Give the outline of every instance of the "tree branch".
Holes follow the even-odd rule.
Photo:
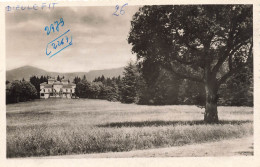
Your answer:
[[[191,62],[187,61],[185,61],[180,59],[176,57],[175,60],[182,64],[189,65],[195,64],[194,63],[194,62],[189,61]]]
[[[169,70],[171,71],[177,76],[184,79],[188,79],[196,82],[200,82],[203,83],[203,79],[201,78],[199,78],[195,76],[185,75],[184,73],[180,73],[175,70],[172,66],[173,65],[167,65],[163,66],[165,67]]]
[[[238,71],[238,69],[231,69],[231,70],[218,80],[217,85],[218,87],[223,83],[227,80],[226,79],[233,75],[234,73]]]
[[[226,50],[224,55],[218,60],[217,64],[213,67],[212,72],[213,73],[217,73],[217,72],[226,59],[228,57],[232,57],[232,56],[235,52],[236,51],[242,46],[249,42],[248,40],[251,40],[249,39],[245,41],[237,44],[238,45],[234,46],[234,49],[228,49]],[[231,63],[230,61],[229,63]]]
[[[229,70],[232,70],[233,69],[232,56],[233,55],[229,55],[228,59],[229,57],[228,62],[229,66]]]
[[[252,55],[253,44],[252,43],[249,50],[249,54],[246,62],[241,64],[236,68],[232,68],[228,71],[230,72],[228,72],[218,80],[218,84],[217,82],[218,87],[228,79],[226,78],[228,78],[234,74],[235,73],[242,69],[243,67],[249,64],[249,61]]]
[[[250,42],[248,41],[251,39],[248,39],[242,42],[237,44],[233,50],[232,48],[232,50],[229,54],[229,55],[233,55],[235,52],[236,51],[242,46]]]
[[[177,61],[182,64],[187,65],[191,65],[195,63],[192,61],[186,61],[180,58],[177,57],[179,56],[172,56],[170,53],[171,56],[169,57],[175,57],[173,59]],[[183,56],[189,53],[187,51]]]
[[[188,42],[184,40],[183,37],[182,38],[178,32],[178,29],[175,29],[176,33],[176,36],[177,34],[179,40],[184,44],[185,44],[185,46],[193,51],[196,51],[194,52],[199,54],[200,52],[200,50],[195,47],[190,45],[191,44],[186,43]],[[187,65],[191,65],[195,63],[196,62],[189,61],[191,62],[184,61],[180,59],[179,60],[176,56],[175,60],[183,64]],[[197,64],[198,66],[202,68],[204,68],[203,66],[198,63]],[[200,56],[200,59],[202,59],[202,56]]]

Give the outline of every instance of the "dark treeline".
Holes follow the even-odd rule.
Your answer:
[[[123,103],[133,103],[151,105],[164,105],[183,104],[205,106],[205,90],[203,84],[185,79],[181,79],[159,66],[149,66],[141,67],[132,62],[125,67],[122,79],[121,77],[105,78],[103,75],[94,79],[92,82],[87,80],[85,75],[82,77],[75,77],[72,82],[76,84],[76,96],[80,98],[98,99],[102,99],[110,101],[119,101]],[[246,66],[240,73],[228,79],[226,83],[222,85],[219,91],[219,98],[218,105],[224,105],[239,106],[243,105],[248,106],[253,106],[253,86],[252,67]],[[29,82],[23,80],[21,81],[6,82],[6,103],[14,103],[39,98],[40,84],[48,81],[49,76],[31,76]],[[64,77],[57,76],[56,80],[61,81]]]
[[[121,77],[106,78],[103,76],[96,78],[91,82],[87,82],[85,75],[82,79],[76,76],[73,82],[77,84],[76,91],[76,95],[81,98],[104,99],[111,101],[119,101],[123,103],[133,103],[151,105],[167,105],[180,104],[205,106],[205,89],[202,83],[191,81],[187,79],[182,79],[161,67],[156,65],[150,66],[145,66],[141,67],[131,62],[125,68],[122,79]],[[253,90],[252,67],[246,66],[240,73],[228,79],[226,83],[222,85],[218,93],[219,98],[218,103],[219,105],[244,106],[253,106]]]
[[[120,101],[121,94],[120,91],[121,79],[120,77],[106,78],[102,75],[103,76],[94,79],[93,82],[91,82],[87,81],[85,76],[82,77],[84,78],[75,77],[74,82],[76,85],[76,91],[75,89],[76,94],[79,98],[83,98],[100,99],[105,99],[111,101]]]
[[[181,104],[205,106],[205,89],[203,84],[198,82],[191,81],[187,79],[183,79],[169,72],[163,68],[157,65],[144,66],[136,65],[133,63],[129,63],[127,67],[125,67],[124,77],[122,78],[121,89],[121,102],[126,103],[135,103],[153,105],[164,105]],[[253,70],[252,66],[245,66],[239,73],[229,78],[221,87],[218,93],[218,105],[241,106],[253,106]]]

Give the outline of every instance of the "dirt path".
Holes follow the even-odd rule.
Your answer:
[[[70,155],[59,156],[41,157],[44,158],[119,158],[142,157],[191,157],[214,156],[248,156],[253,155],[253,136],[248,136],[250,137],[245,137],[237,139],[231,139],[214,142],[182,146],[175,147],[163,148],[143,150],[138,150],[127,152],[113,152],[103,153],[92,154]]]

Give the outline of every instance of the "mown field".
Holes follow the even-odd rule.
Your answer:
[[[112,151],[115,152],[175,146],[213,141],[232,138],[239,138],[245,136],[253,135],[253,107],[218,107],[220,123],[209,125],[203,123],[203,114],[204,110],[194,106],[150,106],[131,104],[122,104],[118,102],[110,102],[102,100],[78,99],[48,99],[7,105],[7,111],[6,115],[7,121],[7,157],[21,157],[78,154],[108,152]]]

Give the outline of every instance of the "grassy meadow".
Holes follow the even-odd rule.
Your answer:
[[[245,136],[253,135],[253,107],[218,107],[220,123],[208,125],[203,123],[203,114],[204,110],[195,106],[186,106],[182,105],[170,106],[150,106],[131,104],[122,104],[118,102],[110,102],[103,100],[77,99],[48,99],[7,105],[7,111],[6,115],[7,121],[7,157],[21,157],[77,154],[107,152],[113,151],[114,152],[135,150],[175,146],[213,141],[232,138],[239,138]]]

